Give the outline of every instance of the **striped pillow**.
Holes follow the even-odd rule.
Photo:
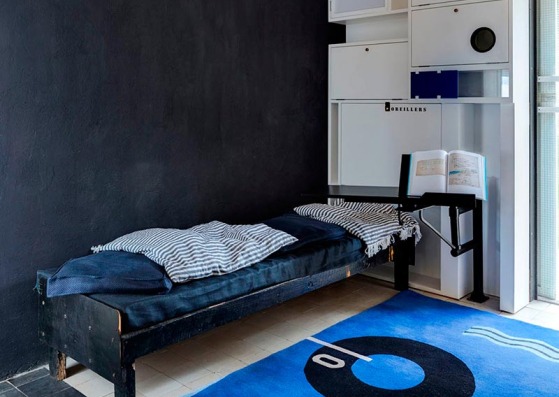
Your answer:
[[[282,247],[298,240],[294,237],[282,231],[273,229],[263,224],[249,225],[229,225],[218,221],[214,221],[184,230],[176,229],[148,229],[131,233],[121,237],[107,244],[92,248],[94,252],[105,251],[123,251],[143,254],[150,259],[164,267],[172,281],[176,283],[185,282],[189,280],[230,273],[258,262],[265,258]]]

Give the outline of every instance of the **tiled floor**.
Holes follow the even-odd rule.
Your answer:
[[[139,359],[136,364],[136,384],[139,397],[178,397],[192,392],[223,377],[228,374],[293,344],[365,309],[384,301],[397,293],[389,287],[366,277],[357,276],[236,322],[221,327],[192,339]],[[112,384],[90,371],[74,363],[70,363],[70,375],[65,382],[56,382],[49,377],[47,369],[43,368],[5,382],[0,383],[0,397],[28,396],[33,397],[70,397],[79,396],[96,397],[113,396]],[[502,314],[509,317],[559,330],[559,306],[539,301],[535,301],[515,315]],[[498,313],[498,300],[491,299],[482,305],[462,300],[462,304]]]

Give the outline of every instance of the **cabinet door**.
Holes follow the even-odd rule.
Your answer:
[[[331,76],[330,87],[330,93],[331,99],[405,99],[409,97],[408,44],[404,42],[393,43],[332,47],[330,55]]]
[[[367,12],[378,10],[386,10],[386,0],[330,0],[330,12],[331,18],[335,18],[343,15]]]
[[[443,3],[453,2],[460,1],[466,1],[464,0],[411,0],[411,5],[412,7],[416,6],[433,5]]]
[[[374,186],[398,186],[399,182],[401,155],[419,150],[441,149],[442,145],[441,120],[441,104],[392,104],[389,111],[385,111],[385,104],[357,104],[341,104],[340,127],[340,184],[345,185]]]
[[[411,47],[412,67],[444,65],[459,65],[493,63],[505,63],[509,61],[508,6],[508,0],[500,0],[486,2],[415,10],[411,11]],[[476,33],[481,33],[482,41],[494,39],[494,45],[489,49],[485,47],[475,49],[477,40]]]

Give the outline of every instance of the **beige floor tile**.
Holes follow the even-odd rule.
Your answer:
[[[541,311],[534,317],[530,321],[531,323],[545,327],[554,329],[559,330],[559,315],[554,313],[550,313],[546,311]]]
[[[262,351],[246,357],[241,359],[240,360],[246,364],[249,365],[253,363],[257,362],[267,357],[273,353],[263,350]]]
[[[143,362],[136,362],[135,365],[135,372],[136,382],[141,382],[149,379],[161,373],[155,369],[154,368],[142,363]]]
[[[103,397],[110,393],[114,391],[114,385],[110,382],[99,376],[93,373],[93,376],[88,380],[73,387],[83,394],[88,397]]]
[[[64,381],[70,385],[74,387],[80,384],[91,380],[96,377],[96,374],[92,371],[78,364],[69,366],[67,371],[68,377]]]
[[[158,374],[148,379],[140,382],[136,382],[136,389],[147,397],[159,397],[165,394],[170,393],[179,389],[183,387],[184,385],[169,377],[163,374]]]
[[[284,348],[292,344],[292,342],[285,339],[272,334],[268,332],[259,332],[248,337],[243,340],[247,342],[267,351],[278,351],[278,349]]]
[[[544,311],[549,313],[559,315],[559,304],[550,304]]]
[[[527,306],[527,307],[538,310],[542,310],[543,311],[547,309],[551,306],[551,303],[546,302],[537,300],[533,300],[535,301],[531,301]]]
[[[527,307],[526,307],[514,314],[507,314],[503,313],[504,316],[518,320],[526,322],[530,322],[530,320],[531,320],[541,312],[538,310]]]
[[[184,357],[188,360],[194,360],[201,355],[211,352],[217,351],[216,350],[215,346],[210,343],[204,343],[204,341],[199,340],[195,339],[191,339],[175,345],[172,348],[173,352],[180,356]],[[211,342],[211,338],[209,341]]]
[[[225,377],[220,374],[215,373],[211,373],[211,374],[190,383],[185,386],[189,388],[196,391],[201,389]]]
[[[199,363],[195,362],[189,362],[170,370],[165,374],[185,386],[192,382],[193,382],[212,374],[213,372],[203,366]]]
[[[242,361],[247,358],[260,354],[265,353],[265,350],[248,342],[244,340],[231,340],[229,344],[228,344],[222,348],[222,352],[230,356]]]
[[[162,394],[159,396],[157,397],[181,397],[192,392],[193,390],[185,386],[182,386],[182,387],[176,390],[172,391],[171,392]]]
[[[198,363],[203,366],[210,371],[215,373],[224,372],[230,373],[233,370],[241,369],[244,365],[244,363],[237,359],[227,355],[223,352],[217,352],[215,353],[211,353],[203,356],[199,359]]]
[[[147,365],[156,370],[162,373],[165,373],[177,366],[182,364],[189,360],[171,348],[161,352],[153,353],[142,358],[140,362]]]

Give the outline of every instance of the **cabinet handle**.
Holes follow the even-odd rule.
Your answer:
[[[364,51],[369,52],[369,48],[368,47],[364,49],[366,50]]]
[[[454,13],[458,13],[459,11],[459,9],[458,8],[454,8],[453,12],[454,10]]]

